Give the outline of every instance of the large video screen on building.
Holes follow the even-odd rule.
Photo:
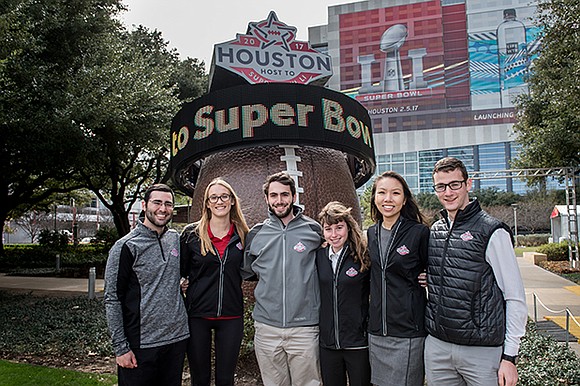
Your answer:
[[[509,6],[477,0],[466,1],[432,0],[339,15],[340,73],[341,90],[355,98],[367,108],[373,120],[374,132],[387,132],[506,123],[515,122],[514,101],[517,96],[527,92],[527,75],[538,48],[538,28],[533,25],[535,6],[524,0],[511,1]]]

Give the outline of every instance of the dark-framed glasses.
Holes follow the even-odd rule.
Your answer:
[[[433,186],[434,191],[440,193],[444,192],[447,188],[448,187],[452,190],[459,190],[466,181],[467,180],[462,180],[460,181],[451,181],[450,183],[446,184],[441,183]]]
[[[156,207],[160,207],[164,205],[167,209],[173,209],[174,205],[174,203],[168,201],[164,202],[160,200],[153,200],[149,202]]]
[[[212,195],[208,197],[208,201],[213,204],[218,202],[218,200],[221,200],[223,202],[227,202],[230,200],[231,196],[230,194],[224,194],[226,193],[219,195]]]

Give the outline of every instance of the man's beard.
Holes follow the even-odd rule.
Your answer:
[[[276,215],[277,217],[281,219],[286,217],[292,212],[293,208],[293,206],[292,205],[288,205],[286,209],[283,213],[280,214],[280,213],[276,211],[274,206],[270,206],[270,211]]]
[[[171,213],[167,216],[165,220],[161,223],[160,222],[156,217],[154,212],[146,209],[145,214],[146,216],[149,221],[150,222],[156,226],[161,227],[163,227],[169,223],[172,217]]]

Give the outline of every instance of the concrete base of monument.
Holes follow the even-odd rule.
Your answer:
[[[189,222],[197,221],[200,217],[204,191],[209,182],[218,176],[230,183],[240,198],[242,209],[249,227],[267,218],[267,207],[263,191],[263,184],[268,175],[282,171],[287,171],[292,175],[298,175],[298,203],[304,206],[305,214],[315,219],[322,208],[330,201],[339,201],[352,208],[352,215],[360,222],[360,210],[353,180],[344,153],[333,149],[309,146],[259,146],[223,151],[209,156],[204,159],[195,188]]]

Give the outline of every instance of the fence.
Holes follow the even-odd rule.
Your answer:
[[[538,302],[547,312],[554,314],[560,314],[565,313],[566,319],[565,317],[565,321],[566,339],[565,340],[567,348],[569,345],[569,338],[571,334],[570,319],[580,328],[580,324],[576,318],[572,314],[569,308],[567,307],[562,310],[553,310],[546,306],[537,295],[536,293],[533,293],[534,320],[537,325],[538,319]],[[579,344],[580,342],[580,336],[576,336]]]

